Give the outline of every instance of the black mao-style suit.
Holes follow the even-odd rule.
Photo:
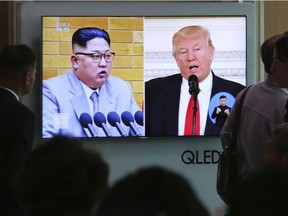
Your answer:
[[[0,87],[0,215],[17,215],[21,216],[24,215],[20,207],[15,199],[13,185],[15,177],[24,159],[32,148],[35,128],[35,117],[31,110],[19,102],[13,94],[7,90]]]
[[[146,82],[145,85],[145,135],[148,136],[160,137],[167,136],[178,136],[178,117],[180,97],[180,93],[182,78],[181,74],[177,74],[166,77],[153,79]],[[236,97],[241,90],[246,87],[236,82],[229,81],[214,75],[212,71],[213,79],[211,97],[210,99],[216,94],[220,92],[227,92]],[[204,135],[211,136],[218,136],[220,132],[218,126],[212,122],[208,115]]]

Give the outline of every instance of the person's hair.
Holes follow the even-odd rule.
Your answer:
[[[24,44],[21,44],[17,45],[10,45],[5,47],[2,51],[0,55],[0,77],[4,77],[10,79],[14,79],[22,77],[24,74],[30,71],[35,69],[36,65],[36,59],[33,50],[28,46]]]
[[[221,95],[219,99],[228,98],[224,95]]]
[[[236,188],[232,202],[227,215],[232,216],[253,216],[257,215],[266,216],[280,216],[287,215],[288,207],[287,208],[288,196],[288,172],[287,168],[279,167],[270,167],[259,171],[255,173]]]
[[[94,150],[85,148],[80,141],[73,138],[69,138],[61,135],[56,135],[45,143],[37,146],[28,156],[16,179],[15,187],[17,197],[29,216],[88,216],[97,206],[105,195],[108,190],[108,176],[109,168],[105,161],[103,161],[102,156]]]
[[[108,33],[104,29],[100,29],[95,27],[83,27],[85,28],[80,28],[75,31],[72,37],[72,47],[74,48],[75,43],[76,44],[82,47],[86,48],[87,44],[87,41],[89,41],[95,38],[103,38],[109,45],[110,47],[110,38]]]
[[[288,62],[288,33],[286,32],[283,34],[276,40],[275,45],[275,57],[279,60],[283,62]]]
[[[190,39],[195,37],[202,36],[204,37],[206,42],[207,42],[207,47],[208,47],[213,50],[215,49],[212,43],[212,42],[209,31],[203,27],[201,26],[186,26],[181,29],[173,35],[172,43],[173,47],[173,54],[175,57],[176,51],[176,45],[177,41],[185,39]]]
[[[271,68],[273,61],[274,45],[275,41],[282,35],[275,35],[265,40],[261,46],[261,58],[264,66],[265,72],[271,74],[270,69]]]
[[[194,191],[185,178],[178,174],[166,169],[159,167],[148,167],[146,168],[142,168],[135,172],[136,173],[129,174],[114,184],[106,197],[99,207],[98,216],[175,216],[207,216],[209,215],[206,209],[198,199]]]

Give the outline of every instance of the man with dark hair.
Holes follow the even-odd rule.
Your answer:
[[[14,196],[14,189],[13,185],[14,179],[24,158],[25,158],[28,152],[32,149],[35,129],[35,117],[31,110],[30,110],[20,102],[22,97],[30,92],[34,84],[36,69],[36,59],[32,50],[28,46],[20,44],[22,45],[11,45],[4,48],[0,54],[0,136],[0,215],[10,216],[15,215],[20,216],[24,215]]]
[[[274,75],[275,75],[275,79],[277,83],[278,86],[282,88],[287,88],[288,86],[288,32],[286,32],[275,42],[275,46],[274,59],[273,64],[271,70]]]
[[[93,215],[108,189],[108,175],[109,169],[107,163],[103,160],[101,155],[94,150],[83,146],[81,142],[73,138],[69,138],[61,135],[56,135],[45,143],[37,146],[28,156],[16,180],[16,194],[23,207],[29,216],[89,216]]]
[[[107,128],[106,133],[100,126],[106,123],[106,118],[110,112],[115,112],[120,116],[123,112],[128,111],[133,115],[140,109],[133,97],[132,90],[130,84],[119,78],[110,75],[112,64],[115,54],[111,49],[110,44],[110,38],[108,34],[105,30],[94,27],[86,27],[76,30],[72,37],[72,52],[71,59],[72,71],[68,71],[63,75],[51,78],[43,81],[43,137],[50,137],[56,134],[60,134],[78,137],[89,137],[94,136],[101,137],[110,136],[135,135],[135,133],[131,133],[130,127],[119,121],[118,122],[122,129],[121,134],[117,126],[107,124]],[[100,111],[105,116],[95,124],[95,113],[99,114]],[[139,134],[143,135],[143,126],[137,125]],[[82,119],[84,113],[87,115]]]
[[[216,125],[218,125],[219,129],[223,129],[222,128],[227,118],[230,113],[231,108],[227,106],[227,97],[225,95],[221,95],[219,99],[220,103],[220,105],[214,108],[214,110],[211,117],[214,119],[215,117],[216,119]]]
[[[234,124],[239,124],[239,129],[237,139],[238,165],[240,178],[245,179],[249,177],[254,172],[262,167],[262,158],[266,148],[267,148],[267,142],[270,138],[274,129],[281,123],[283,122],[283,118],[286,111],[285,108],[286,100],[288,97],[288,93],[287,89],[278,87],[276,81],[276,74],[270,69],[273,61],[274,43],[281,35],[277,35],[269,38],[261,45],[261,55],[267,77],[264,81],[258,83],[250,87],[245,98],[242,109],[242,117],[240,122],[235,122],[236,113],[234,107],[239,106],[239,99],[243,93],[243,91],[237,96],[236,101],[229,115],[221,132],[221,142],[223,147],[231,144],[231,134]]]
[[[114,184],[102,203],[99,208],[98,216],[181,216],[209,216],[208,212],[197,196],[187,180],[179,174],[169,170],[159,167],[149,167],[145,168],[142,168],[134,173],[129,174]]]

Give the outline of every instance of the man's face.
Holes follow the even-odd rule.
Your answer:
[[[221,98],[220,101],[220,105],[222,106],[226,106],[226,100],[227,102],[226,98]]]
[[[287,88],[288,86],[288,62],[284,62],[279,60],[275,58],[273,63],[271,67],[271,72],[274,76],[277,83],[278,87],[285,88]]]
[[[176,51],[174,56],[177,64],[183,77],[188,80],[188,77],[193,74],[198,77],[199,82],[203,81],[209,74],[211,69],[211,65],[214,53],[213,49],[208,47],[207,43],[202,35],[196,37],[187,39],[179,40],[175,42]]]
[[[82,55],[73,55],[71,57],[71,63],[77,77],[85,84],[91,88],[94,89],[101,87],[106,81],[110,74],[112,62],[106,62],[103,55],[99,62],[93,62],[92,56]],[[81,47],[77,45],[74,48],[74,53],[96,53],[104,54],[108,52],[111,52],[109,44],[102,38],[94,38],[87,42],[86,48]]]

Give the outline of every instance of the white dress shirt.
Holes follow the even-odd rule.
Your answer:
[[[199,82],[199,87],[200,91],[197,98],[199,103],[200,111],[200,135],[204,135],[206,125],[208,110],[210,99],[212,87],[212,73],[209,73],[208,77],[204,80],[201,82]],[[178,118],[178,135],[183,137],[185,126],[186,112],[189,102],[191,96],[189,92],[189,87],[188,82],[189,81],[184,78],[182,78],[182,82],[181,86],[180,97],[179,109]]]

